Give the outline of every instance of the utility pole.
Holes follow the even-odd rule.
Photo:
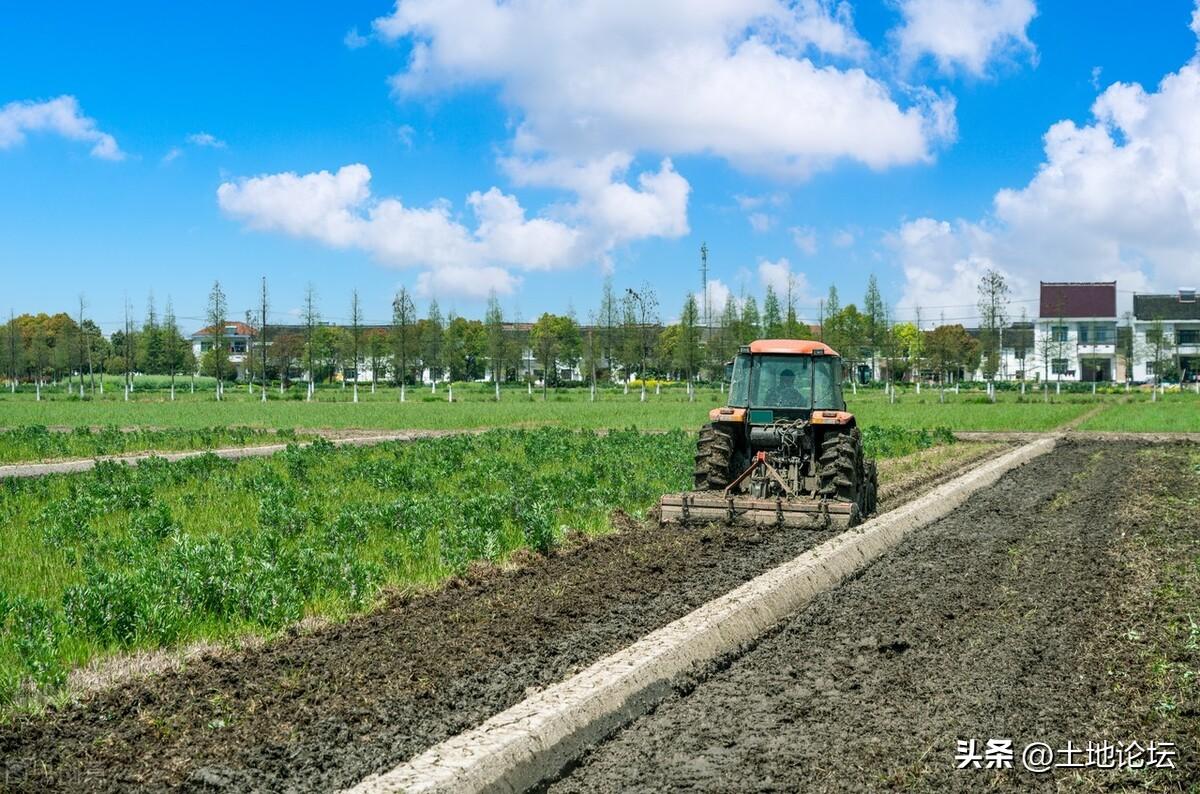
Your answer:
[[[708,249],[705,241],[700,247],[701,261],[702,290],[703,300],[703,323],[706,336],[708,332],[710,321],[710,303],[709,294],[707,289],[708,271]]]

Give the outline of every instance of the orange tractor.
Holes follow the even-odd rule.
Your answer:
[[[876,462],[864,458],[861,433],[842,396],[842,358],[822,342],[795,340],[758,340],[741,348],[732,363],[728,405],[709,412],[710,422],[701,429],[695,457],[694,490],[661,498],[661,522],[694,525],[713,523],[814,527],[846,527],[856,525],[875,512],[877,487]]]

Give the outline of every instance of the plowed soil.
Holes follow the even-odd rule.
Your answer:
[[[1132,444],[1065,443],[1053,452],[1011,473],[950,516],[916,533],[853,580],[824,595],[749,652],[703,678],[681,683],[676,695],[593,751],[551,789],[556,792],[620,792],[650,790],[804,791],[920,790],[924,791],[1106,789],[1194,790],[1200,783],[1195,722],[1146,719],[1156,707],[1142,701],[1150,668],[1133,627],[1142,626],[1155,597],[1128,558],[1139,556],[1152,527],[1161,527],[1168,497],[1200,505],[1196,482],[1178,476],[1196,464],[1186,453],[1145,457]],[[1168,740],[1179,742],[1180,768],[1172,773],[1051,771],[1037,775],[1020,769],[1020,748],[1039,740],[1057,749],[1101,741]],[[955,769],[956,740],[1013,739],[1017,769]],[[1152,480],[1174,478],[1138,525],[1122,507]],[[1200,531],[1184,506],[1171,533],[1193,551]],[[1158,558],[1149,567],[1163,570],[1171,561]]]
[[[830,532],[724,529],[664,531],[651,526],[630,526],[623,532],[586,542],[571,551],[548,558],[530,557],[515,571],[483,570],[436,593],[393,603],[375,614],[305,635],[292,636],[241,654],[207,656],[185,668],[97,695],[78,706],[0,727],[3,785],[13,790],[162,788],[250,790],[333,790],[388,768],[522,700],[528,691],[557,681],[830,536]]]

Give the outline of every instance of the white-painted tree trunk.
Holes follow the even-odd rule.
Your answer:
[[[352,399],[353,403],[358,403],[358,385],[356,381],[353,386],[353,397]]]
[[[501,395],[499,383],[497,380],[494,384],[495,399],[498,403],[501,399]]]
[[[36,391],[35,401],[41,401],[41,382],[39,378],[35,384],[35,393]]]
[[[170,400],[173,401],[175,400],[175,388],[173,383],[172,382],[170,389]]]
[[[644,380],[641,387],[640,398],[640,402],[645,402],[647,394]]]
[[[453,387],[452,383],[448,385],[448,402],[453,403]]]

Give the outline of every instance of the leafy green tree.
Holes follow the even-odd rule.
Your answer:
[[[761,319],[756,300],[751,296],[747,296],[744,301],[740,321],[740,343],[745,344],[763,337]]]
[[[487,340],[487,351],[493,382],[499,384],[504,378],[504,373],[510,356],[509,349],[509,341],[505,332],[503,311],[494,289],[489,296],[488,305],[485,317],[485,321]]]
[[[674,362],[687,380],[693,379],[697,374],[701,359],[700,332],[700,318],[697,303],[693,294],[689,293],[686,299],[680,316],[678,342],[675,352]]]
[[[435,382],[440,378],[444,362],[442,356],[442,350],[444,330],[444,323],[436,299],[431,299],[428,310],[428,314],[421,333],[422,362],[429,371],[431,380]]]
[[[393,311],[391,328],[393,352],[393,369],[396,385],[401,387],[409,378],[411,363],[417,352],[418,340],[416,330],[416,311],[414,303],[406,288],[402,287],[397,293],[393,301]]]
[[[543,369],[543,397],[545,398],[549,384],[558,382],[558,364],[560,360],[571,362],[579,356],[581,342],[578,325],[572,318],[544,312],[530,330],[530,340],[538,360]]]
[[[864,343],[869,347],[873,374],[875,369],[875,359],[878,352],[883,350],[888,340],[888,328],[887,309],[879,290],[876,277],[872,273],[869,277],[864,301],[863,318]]]
[[[443,359],[449,369],[451,381],[476,380],[482,376],[484,367],[484,359],[487,348],[487,330],[481,322],[460,317],[454,317],[447,325],[444,336]]]
[[[769,283],[766,288],[763,307],[762,322],[764,334],[767,338],[781,338],[785,337],[782,311],[778,297],[773,287]]]

